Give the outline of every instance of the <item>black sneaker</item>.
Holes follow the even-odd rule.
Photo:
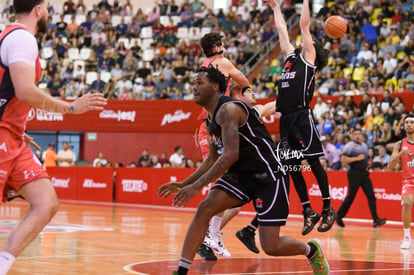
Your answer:
[[[388,219],[383,218],[385,219],[378,219],[374,221],[373,226],[375,228],[383,225],[386,224],[387,220]]]
[[[305,235],[311,232],[316,224],[319,220],[321,217],[321,215],[310,208],[307,208],[307,209],[303,211],[304,219],[304,226],[302,231],[302,235]]]
[[[336,220],[337,214],[335,210],[334,210],[331,205],[328,209],[323,209],[322,214],[322,220],[318,228],[318,231],[321,232],[325,232],[331,229]]]
[[[197,251],[197,254],[205,260],[214,261],[218,260],[214,253],[212,249],[209,247],[203,244],[202,244]]]
[[[257,247],[255,243],[255,233],[250,231],[247,227],[246,227],[241,230],[236,232],[236,235],[239,240],[251,251],[257,254],[259,253],[259,249]]]
[[[336,221],[338,225],[338,226],[343,227],[345,227],[345,225],[342,219],[343,218],[341,218],[338,216],[337,215]]]

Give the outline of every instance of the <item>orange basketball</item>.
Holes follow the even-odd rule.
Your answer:
[[[331,38],[339,38],[343,36],[347,30],[347,24],[345,20],[340,16],[330,16],[325,22],[324,27],[325,33]]]

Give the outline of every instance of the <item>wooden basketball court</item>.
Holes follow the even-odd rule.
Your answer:
[[[40,274],[94,274],[170,274],[177,266],[185,233],[194,213],[194,209],[183,209],[154,207],[130,205],[86,203],[62,201],[59,212],[50,224],[21,255],[9,273],[10,275],[25,274],[35,275]],[[357,222],[343,219],[347,226],[343,229],[336,226],[327,233],[319,233],[316,229],[304,238],[301,234],[302,217],[289,217],[288,224],[282,230],[282,234],[291,236],[304,241],[310,238],[317,238],[321,240],[332,270],[331,274],[414,274],[414,259],[411,255],[412,250],[401,251],[399,247],[402,236],[402,225],[393,224],[374,229],[371,222]],[[235,232],[249,223],[254,215],[241,213],[224,229],[223,239],[226,246],[232,254],[232,258],[220,258],[215,262],[204,261],[197,255],[188,274],[313,274],[304,256],[276,258],[265,255],[262,250],[259,254],[251,253],[235,236]],[[10,231],[27,209],[27,204],[23,202],[13,202],[0,206],[0,247],[4,244]]]

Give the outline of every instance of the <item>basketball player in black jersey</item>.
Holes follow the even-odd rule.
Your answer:
[[[312,209],[307,192],[307,186],[301,171],[301,162],[303,158],[307,160],[318,183],[323,198],[322,222],[318,228],[318,232],[325,232],[331,229],[336,219],[336,212],[331,206],[329,186],[327,175],[318,158],[324,154],[317,130],[314,124],[312,111],[309,106],[313,96],[316,72],[321,70],[327,64],[327,52],[319,41],[312,37],[310,31],[310,21],[309,0],[304,0],[300,21],[300,27],[302,39],[302,46],[295,49],[290,42],[286,23],[283,18],[279,4],[276,0],[264,0],[264,4],[269,6],[274,10],[275,25],[278,33],[282,53],[285,58],[279,84],[279,91],[276,106],[276,110],[281,113],[280,127],[281,149],[291,157],[289,161],[289,171],[294,183],[295,188],[300,198],[303,208],[304,222],[303,235],[309,234],[322,216]]]
[[[216,67],[201,67],[193,81],[194,100],[208,112],[206,123],[210,137],[209,148],[209,155],[203,163],[195,172],[182,182],[173,182],[165,184],[159,188],[158,195],[165,198],[173,193],[177,193],[173,200],[173,205],[177,207],[185,207],[188,201],[193,197],[207,184],[218,178],[205,200],[201,202],[186,235],[178,270],[172,274],[186,275],[198,248],[203,241],[211,217],[222,211],[245,204],[252,200],[258,216],[260,241],[263,249],[267,255],[282,256],[305,255],[309,258],[314,274],[329,274],[329,265],[324,256],[318,240],[310,240],[307,244],[287,236],[280,236],[280,227],[285,225],[289,210],[289,178],[275,152],[276,148],[258,113],[244,103],[223,95],[226,88],[226,78]]]

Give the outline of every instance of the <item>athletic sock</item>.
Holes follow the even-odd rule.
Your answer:
[[[316,253],[317,249],[313,244],[309,243],[305,245],[307,245],[307,247],[305,251],[305,256],[309,259],[311,259],[314,255]]]
[[[191,265],[192,261],[181,257],[179,262],[179,266],[177,271],[179,275],[187,275],[189,269]]]
[[[411,240],[410,228],[411,227],[407,228],[404,228],[404,238],[410,238]]]
[[[222,217],[217,216],[213,216],[212,219],[212,221],[210,227],[210,232],[214,234],[215,233],[221,232],[220,231],[221,224],[222,220]]]
[[[309,207],[311,210],[311,205],[309,201],[307,201],[302,203],[301,202],[304,211],[306,212],[306,211]]]
[[[15,261],[16,259],[14,256],[7,252],[3,251],[1,252],[0,253],[0,275],[6,275],[9,270]]]

